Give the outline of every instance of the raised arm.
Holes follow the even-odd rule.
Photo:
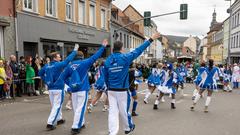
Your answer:
[[[83,61],[83,63],[86,63],[86,68],[89,69],[92,64],[93,66],[93,64],[97,59],[101,57],[103,52],[104,52],[105,48],[108,44],[108,42],[105,38],[102,43],[102,46],[95,54]]]
[[[79,46],[80,45],[76,44],[75,45],[73,52],[67,57],[66,58],[66,59],[61,62],[60,62],[56,65],[59,67],[64,67],[68,65],[68,63],[72,61],[75,57],[77,53]]]
[[[150,45],[152,42],[160,37],[160,33],[156,33],[152,35],[150,39],[144,42],[144,43],[134,50],[132,52],[125,54],[127,56],[129,64],[133,62],[132,61],[142,54],[143,51],[149,46],[150,46]]]

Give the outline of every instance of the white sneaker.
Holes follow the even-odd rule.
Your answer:
[[[108,111],[108,106],[106,105],[105,104],[102,110],[104,112]]]
[[[164,104],[165,100],[163,96],[161,99],[161,103],[162,101]]]
[[[90,104],[87,109],[89,114],[90,113],[91,113],[93,108],[94,107]]]
[[[71,105],[68,104],[65,106],[67,110],[72,110],[72,109]]]
[[[148,104],[148,103],[147,99],[144,99],[144,103],[147,104]]]

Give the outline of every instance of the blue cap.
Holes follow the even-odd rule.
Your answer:
[[[173,66],[172,63],[168,63],[167,66],[167,67],[169,70],[173,70]]]

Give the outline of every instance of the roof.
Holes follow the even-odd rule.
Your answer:
[[[169,46],[173,46],[173,44],[178,43],[178,44],[182,44],[190,37],[179,36],[169,35],[165,35],[165,36],[168,40],[168,42]]]
[[[117,11],[118,15],[118,20],[113,19],[111,20],[114,24],[115,23],[120,26],[123,26],[127,24],[132,22],[128,16],[124,13],[123,12],[122,10],[113,4],[112,5],[112,11]],[[134,25],[135,24],[131,25],[123,29],[126,29],[130,31],[134,34],[139,36],[140,37],[144,39],[144,35],[139,32],[139,30],[134,29]],[[125,19],[127,18],[128,20],[127,22],[123,21]]]
[[[207,34],[208,34],[214,31],[218,31],[222,29],[223,29],[223,23],[217,23],[213,25],[213,26]]]
[[[126,10],[126,9],[131,8],[134,10],[135,10],[136,13],[143,18],[144,18],[134,7],[130,4],[123,10],[123,14]]]

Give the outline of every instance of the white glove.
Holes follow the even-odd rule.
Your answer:
[[[80,44],[75,44],[74,51],[78,51],[79,45]]]

